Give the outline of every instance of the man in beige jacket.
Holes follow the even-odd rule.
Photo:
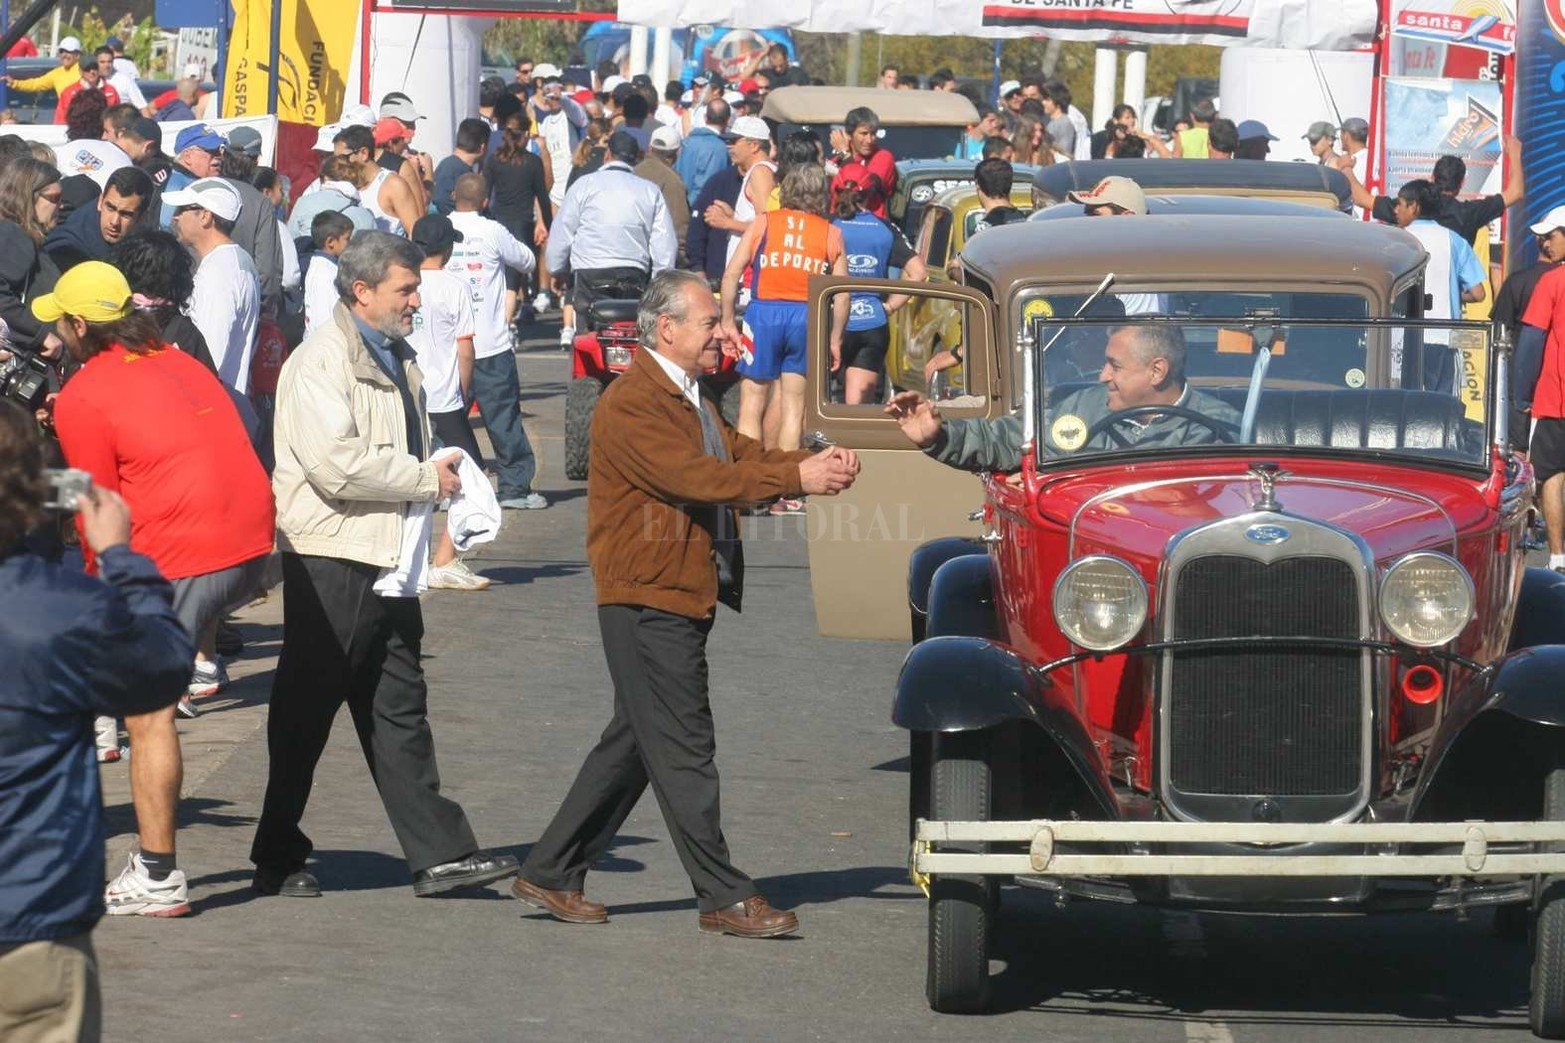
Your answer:
[[[270,701],[268,724],[270,770],[264,805],[250,856],[257,867],[252,886],[261,893],[307,898],[320,894],[319,882],[305,867],[313,845],[299,827],[317,763],[340,705],[347,702],[380,795],[414,876],[414,894],[422,896],[491,883],[516,873],[516,859],[480,851],[462,808],[441,793],[427,711],[427,689],[419,659],[423,625],[414,576],[428,551],[429,506],[461,490],[455,460],[428,461],[430,436],[414,353],[404,341],[419,303],[421,252],[405,239],[381,232],[360,232],[339,257],[336,285],[340,300],[330,321],[305,340],[283,366],[278,386],[274,437],[277,461],[273,479],[284,580],[284,638]]]

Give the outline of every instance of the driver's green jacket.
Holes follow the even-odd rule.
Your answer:
[[[1098,384],[1069,395],[1047,413],[1042,436],[1046,455],[1054,456],[1086,451],[1107,451],[1207,444],[1220,441],[1216,432],[1201,423],[1176,415],[1159,415],[1142,424],[1146,417],[1120,419],[1089,440],[1086,432],[1109,414],[1107,385]],[[924,451],[943,463],[963,470],[1008,472],[1021,469],[1022,425],[1020,417],[1009,415],[992,420],[974,419],[945,420],[939,436]],[[1237,436],[1240,414],[1222,400],[1187,385],[1176,406],[1196,411],[1221,425],[1230,438]],[[1111,430],[1124,440],[1125,446],[1114,439]]]

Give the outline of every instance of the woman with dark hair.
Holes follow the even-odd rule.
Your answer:
[[[151,319],[157,325],[159,341],[176,347],[195,358],[216,375],[216,366],[203,336],[182,309],[193,291],[194,271],[191,256],[172,233],[151,227],[133,232],[116,245],[111,254],[110,263],[125,275],[133,294],[132,301],[137,311]]]
[[[530,247],[543,247],[553,213],[542,160],[529,149],[531,125],[525,111],[518,110],[506,116],[501,126],[500,146],[485,158],[483,172],[490,189],[489,212],[518,241]],[[518,295],[530,277],[506,267],[506,315],[509,323],[517,313]],[[523,321],[532,321],[534,308],[529,296],[523,293]]]
[[[841,232],[849,276],[886,279],[891,268],[901,268],[901,278],[910,282],[923,282],[927,276],[926,265],[899,230],[864,207],[864,191],[855,183],[847,183],[836,193],[833,226]],[[833,375],[841,379],[846,404],[860,404],[874,401],[889,344],[889,314],[906,304],[910,298],[899,293],[884,300],[875,293],[855,293],[851,297],[848,320]]]
[[[58,169],[30,157],[17,157],[0,169],[0,318],[8,324],[12,343],[31,350],[43,348],[56,349],[61,344],[48,325],[38,322],[27,306],[32,299],[50,291],[60,274],[40,245],[56,223],[63,195]]]

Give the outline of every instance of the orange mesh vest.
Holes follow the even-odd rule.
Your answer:
[[[829,255],[831,224],[823,217],[794,210],[776,210],[757,216],[767,223],[751,267],[750,288],[755,300],[806,302],[809,277],[827,272],[835,258]]]

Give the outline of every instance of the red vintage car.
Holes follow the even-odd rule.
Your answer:
[[[940,408],[946,428],[923,453],[880,411],[831,404],[817,373],[810,421],[825,439],[861,448],[864,479],[845,504],[811,504],[817,586],[853,557],[860,587],[899,542],[831,538],[830,511],[877,509],[905,520],[907,598],[915,643],[897,679],[892,719],[910,734],[910,870],[928,895],[928,1001],[940,1012],[982,1012],[988,999],[990,943],[1010,884],[1082,898],[1233,912],[1293,915],[1494,909],[1499,927],[1534,944],[1531,1021],[1540,1037],[1565,1038],[1565,723],[1565,576],[1524,567],[1533,474],[1507,433],[1507,349],[1481,324],[1424,319],[1423,250],[1403,231],[1341,219],[1246,215],[1057,221],[988,230],[964,252],[965,286],[926,287],[826,278],[813,285],[812,360],[822,351],[831,295],[855,290],[939,295],[963,315],[965,357]],[[1111,342],[1163,360],[1178,401],[1130,407],[1103,370]],[[949,533],[972,508],[978,534],[941,536],[931,518],[943,511]],[[987,470],[974,481],[940,459]]]

